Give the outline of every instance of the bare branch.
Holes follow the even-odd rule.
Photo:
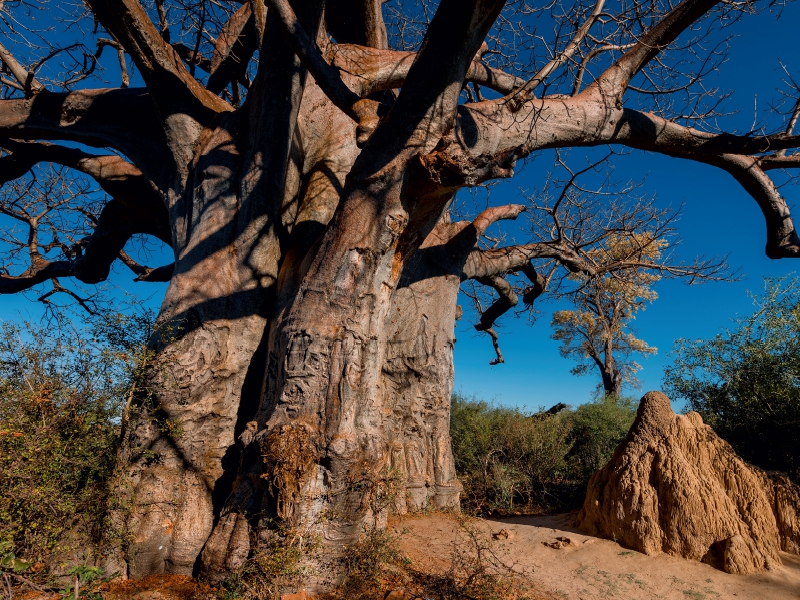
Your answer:
[[[353,87],[362,98],[379,91],[402,87],[417,56],[416,52],[405,52],[381,50],[348,44],[329,44],[327,52],[332,65],[354,76]],[[475,59],[470,64],[465,77],[465,81],[472,82],[503,93],[508,93],[524,84],[524,80],[490,67]]]
[[[582,93],[589,95],[598,95],[602,98],[608,98],[615,104],[621,102],[621,98],[633,77],[660,52],[668,46],[685,30],[720,2],[720,0],[684,0],[673,9],[654,27],[648,32],[628,51]]]
[[[525,205],[515,204],[507,205],[489,208],[480,213],[472,223],[475,228],[478,235],[483,235],[487,228],[492,224],[500,220],[515,220],[520,214],[526,210]]]
[[[27,96],[37,93],[45,89],[43,85],[34,77],[34,71],[29,71],[24,68],[4,46],[0,43],[0,60],[9,70],[16,80],[20,90],[25,92]]]
[[[95,316],[99,314],[92,305],[93,304],[90,298],[84,298],[80,296],[75,292],[62,286],[57,279],[51,279],[52,289],[39,297],[37,301],[47,304],[51,303],[50,302],[49,298],[57,293],[63,293],[71,297],[89,314]]]
[[[0,167],[4,167],[0,176],[0,185],[22,176],[39,162],[49,162],[69,167],[91,176],[98,182],[103,190],[138,214],[140,233],[149,233],[167,244],[171,244],[171,233],[167,213],[160,193],[138,168],[118,156],[113,155],[103,156],[93,155],[78,149],[65,147],[49,143],[38,142],[34,143],[9,140],[0,140],[0,146],[12,151],[10,155],[0,158]]]
[[[605,4],[605,0],[597,0],[593,11],[583,24],[578,30],[573,38],[563,51],[559,53],[543,67],[517,91],[512,94],[509,101],[518,108],[521,104],[525,102],[540,84],[546,80],[552,73],[566,62],[571,59],[590,30],[602,13]]]
[[[787,149],[783,149],[772,155],[763,156],[757,157],[758,166],[764,171],[767,171],[777,169],[792,169],[800,167],[800,154],[796,153],[788,156],[785,154]]]
[[[171,45],[181,59],[188,64],[192,66],[196,66],[209,74],[211,71],[211,60],[201,54],[197,51],[192,49],[181,43],[173,43]]]
[[[121,88],[127,88],[130,84],[130,79],[125,58],[125,51],[123,46],[117,41],[101,38],[97,40],[98,48],[98,54],[97,59],[104,46],[110,46],[116,49],[121,72]]]
[[[206,123],[217,114],[233,109],[218,96],[205,89],[187,71],[174,49],[165,41],[137,0],[87,0],[95,16],[103,25],[124,47],[139,69],[161,111],[166,115],[180,113],[189,115],[200,123]]]

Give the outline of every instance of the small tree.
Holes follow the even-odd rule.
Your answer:
[[[721,437],[727,440],[743,458],[765,469],[785,472],[796,481],[800,481],[800,341],[800,280],[794,279],[766,279],[763,294],[753,297],[756,309],[752,315],[736,320],[736,325],[711,339],[677,340],[673,352],[675,361],[665,371],[664,388],[674,399],[683,398],[687,400],[687,408],[699,412]]]
[[[642,367],[632,359],[633,354],[652,355],[658,350],[635,336],[632,325],[635,315],[658,297],[651,286],[662,277],[659,273],[636,267],[623,270],[595,275],[576,273],[571,276],[581,284],[570,297],[575,309],[555,311],[552,319],[553,339],[561,342],[560,352],[563,357],[576,360],[578,364],[570,371],[576,375],[584,375],[597,368],[601,376],[604,394],[619,396],[623,384],[638,386],[635,375]],[[666,241],[656,235],[632,233],[624,236],[616,235],[609,238],[604,246],[592,251],[600,264],[623,260],[639,259],[657,265]]]

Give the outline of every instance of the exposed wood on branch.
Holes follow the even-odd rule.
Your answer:
[[[381,91],[398,88],[403,85],[418,53],[375,49],[349,44],[330,44],[327,51],[334,66],[356,77],[357,93],[362,97]],[[476,59],[471,61],[464,80],[475,83],[505,94],[524,84],[524,80],[488,66]]]

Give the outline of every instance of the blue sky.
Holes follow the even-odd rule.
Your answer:
[[[711,337],[738,315],[748,314],[752,305],[745,291],[760,289],[763,276],[782,276],[800,269],[800,261],[770,261],[764,254],[765,237],[763,219],[755,203],[730,176],[709,166],[639,152],[614,160],[619,177],[637,179],[647,175],[644,191],[657,193],[660,206],[685,206],[678,228],[684,241],[678,252],[687,261],[698,255],[710,256],[729,254],[729,263],[745,276],[740,282],[687,286],[677,281],[663,281],[655,286],[660,298],[636,319],[638,335],[660,350],[658,355],[642,361],[643,391],[660,388],[663,368],[675,338]],[[562,402],[577,404],[588,401],[599,379],[592,376],[577,378],[568,373],[573,363],[559,356],[557,343],[550,339],[550,315],[556,304],[541,303],[542,314],[534,326],[508,315],[500,321],[501,344],[506,364],[489,366],[494,354],[488,336],[474,332],[470,315],[456,324],[456,390],[506,404],[534,409]],[[754,96],[760,113],[767,110],[769,100],[777,98],[783,75],[778,60],[783,61],[794,75],[800,68],[796,55],[796,38],[800,17],[800,6],[793,4],[786,8],[780,21],[770,12],[746,17],[730,30],[740,36],[733,40],[729,61],[708,81],[734,93],[725,106],[742,112],[721,122],[726,129],[748,130],[753,120]],[[492,192],[496,202],[520,202],[519,188],[533,189],[541,184],[542,171],[550,166],[550,159],[542,159]],[[118,265],[109,283],[148,299],[148,304],[157,308],[165,288],[163,284],[133,284],[131,272]],[[42,306],[19,296],[0,296],[0,319],[38,319]],[[791,206],[800,195],[800,187],[787,186],[783,191]],[[152,267],[169,261],[168,257],[153,260]]]

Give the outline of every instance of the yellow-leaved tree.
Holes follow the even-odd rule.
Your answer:
[[[642,368],[632,357],[637,354],[646,356],[656,354],[657,349],[636,336],[632,325],[637,313],[658,297],[652,287],[662,276],[661,272],[653,267],[661,262],[663,249],[668,245],[667,240],[654,233],[625,232],[608,236],[603,244],[588,251],[587,256],[597,267],[596,274],[574,273],[569,276],[579,285],[569,297],[575,309],[555,311],[552,319],[553,339],[561,342],[560,352],[563,357],[575,360],[578,364],[570,371],[576,375],[585,375],[597,369],[601,376],[603,389],[606,395],[619,395],[623,385],[637,386],[636,373]],[[629,268],[607,271],[604,267],[621,263],[631,264]]]

